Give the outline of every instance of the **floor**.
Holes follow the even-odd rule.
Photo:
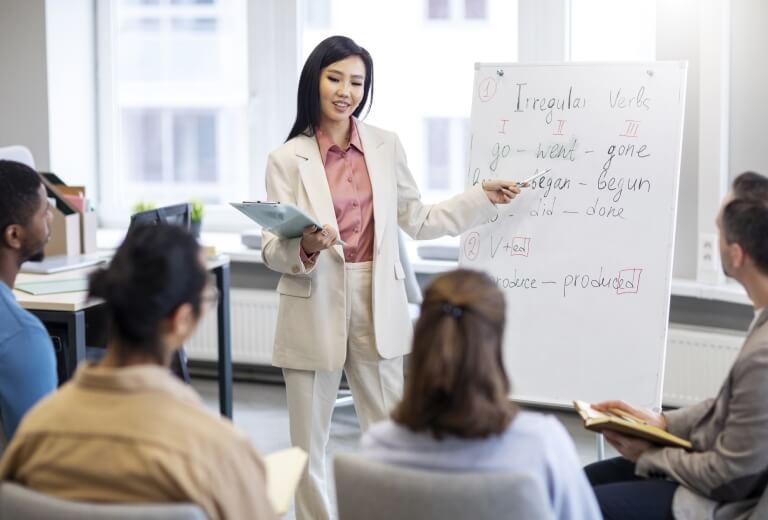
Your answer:
[[[285,389],[281,384],[262,384],[237,382],[234,386],[234,422],[241,429],[247,433],[259,451],[267,453],[290,447],[288,418]],[[360,437],[360,432],[353,405],[336,409],[333,417],[329,447],[329,476],[333,454],[343,452],[357,450]],[[587,464],[597,459],[597,449],[596,436],[582,427],[581,421],[574,412],[555,411],[548,409],[538,411],[555,415],[567,429],[573,439],[582,464]],[[211,380],[193,379],[193,385],[211,410],[218,411],[218,394],[217,383]],[[329,496],[335,505],[335,495],[333,489],[333,479],[329,478]],[[610,446],[606,445],[605,456],[609,457],[617,455]],[[289,520],[295,520],[292,510],[285,518]]]

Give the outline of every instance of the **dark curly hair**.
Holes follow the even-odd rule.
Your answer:
[[[38,191],[42,183],[41,179],[35,170],[24,164],[8,160],[0,160],[0,237],[4,234],[5,229],[11,225],[26,225],[39,207],[40,200]]]
[[[159,342],[159,323],[181,305],[187,303],[191,304],[196,316],[200,314],[203,289],[206,285],[207,275],[200,261],[200,246],[191,233],[179,226],[163,224],[155,226],[138,226],[130,231],[114,256],[108,268],[101,269],[90,275],[89,294],[105,300],[110,321],[110,334],[120,340],[121,348],[154,356],[161,361],[162,357]]]

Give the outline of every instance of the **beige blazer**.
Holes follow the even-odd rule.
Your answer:
[[[394,133],[356,121],[372,186],[374,226],[373,279],[373,315],[375,343],[382,358],[399,357],[410,350],[412,327],[408,313],[403,268],[399,257],[397,235],[399,227],[415,239],[430,239],[445,235],[457,235],[494,217],[498,213],[479,185],[435,206],[424,204],[408,166],[401,143]],[[300,258],[300,238],[282,239],[269,232],[263,231],[263,260],[268,267],[282,274],[277,289],[280,299],[272,364],[280,367],[309,370],[335,370],[343,367],[346,354],[345,264],[342,246],[336,246],[321,252],[314,266],[306,269]],[[300,135],[280,146],[269,155],[266,174],[266,186],[269,200],[293,203],[323,223],[336,227],[336,215],[316,138]]]
[[[664,476],[680,483],[673,500],[674,517],[679,520],[729,520],[753,518],[765,518],[766,504],[761,504],[762,512],[758,515],[753,511],[760,497],[765,491],[768,478],[768,310],[764,310],[755,321],[717,396],[692,406],[665,413],[668,430],[673,434],[690,439],[694,447],[692,453],[679,448],[657,448],[646,451],[637,461],[636,474],[647,477]]]

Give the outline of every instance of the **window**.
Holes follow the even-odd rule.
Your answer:
[[[317,29],[327,28],[330,24],[330,0],[304,0],[305,18],[307,26]]]
[[[465,19],[474,19],[479,20],[486,19],[487,15],[487,5],[486,0],[464,0],[465,8]]]
[[[639,2],[635,0],[571,0],[570,10],[571,16],[571,59],[575,61],[655,61],[656,47],[656,2]]]
[[[451,0],[428,0],[428,18],[432,20],[445,19],[450,19],[450,6]]]
[[[216,137],[217,115],[215,111],[138,109],[127,109],[123,114],[123,171],[128,178],[140,182],[161,183],[181,183],[200,182],[215,183],[217,179],[216,159],[217,155],[216,147],[218,143]]]
[[[463,190],[466,176],[469,141],[468,121],[471,108],[475,61],[513,62],[517,60],[517,1],[493,0],[483,1],[486,14],[493,13],[483,24],[461,18],[447,23],[425,23],[425,12],[431,4],[404,0],[382,2],[371,0],[353,2],[330,0],[330,25],[322,31],[305,22],[302,38],[302,63],[314,47],[324,38],[336,34],[349,36],[372,53],[375,69],[375,83],[372,109],[364,121],[396,132],[401,140],[408,158],[408,163],[425,201],[436,202]],[[452,12],[462,15],[465,5],[476,4],[469,0],[449,0]],[[397,37],[393,38],[392,27],[397,27]],[[447,153],[438,152],[441,146]]]
[[[428,188],[434,190],[445,190],[450,188],[451,182],[451,156],[450,158],[451,144],[450,136],[451,130],[451,119],[445,118],[426,118],[427,152],[427,161],[428,178],[427,180]]]
[[[108,224],[125,225],[132,205],[140,201],[151,202],[158,206],[197,199],[214,206],[239,198],[248,192],[248,76],[246,18],[246,0],[117,0],[98,4],[110,15],[102,41],[108,41],[104,54],[100,56],[102,66],[113,71],[101,109],[112,132],[101,152],[107,154],[102,170],[101,198],[102,219]]]
[[[433,118],[427,117],[425,121],[425,140],[424,147],[426,151],[424,168],[427,173],[425,184],[422,189],[428,193],[455,193],[463,190],[465,174],[468,167],[469,155],[470,123],[468,118],[447,118],[441,117]]]
[[[487,16],[487,0],[427,0],[427,18],[430,20],[461,20],[462,18],[468,20],[485,20]]]

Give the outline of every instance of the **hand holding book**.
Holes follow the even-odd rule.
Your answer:
[[[634,456],[650,447],[649,443],[662,446],[681,447],[689,450],[693,447],[690,442],[666,431],[666,422],[663,416],[648,411],[637,409],[620,401],[608,401],[594,405],[581,401],[574,401],[574,406],[584,420],[585,428],[605,434],[610,443],[626,457],[632,460]]]
[[[644,424],[656,427],[666,431],[666,421],[663,415],[647,410],[636,408],[620,400],[611,400],[593,404],[591,405],[593,409],[606,413],[609,413],[631,421],[638,421]]]

